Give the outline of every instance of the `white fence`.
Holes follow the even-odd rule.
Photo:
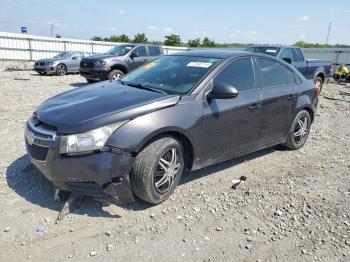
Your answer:
[[[62,51],[80,51],[96,53],[104,53],[116,45],[121,43],[84,40],[43,37],[30,35],[0,32],[0,60],[23,61],[34,61],[39,59],[52,57]],[[181,51],[186,51],[190,49],[183,47],[171,47],[163,46],[165,54]]]
[[[83,51],[97,53],[103,53],[105,52],[118,43],[71,39],[67,39],[44,37],[31,35],[0,32],[0,60],[21,61],[34,61],[43,58],[52,57],[58,53],[64,51]],[[334,65],[345,64],[350,64],[350,48],[325,48],[321,49],[312,48],[308,49],[303,49],[307,58],[326,59],[332,61]],[[184,47],[175,47],[163,46],[166,55],[167,54],[180,51],[187,51],[191,49]]]

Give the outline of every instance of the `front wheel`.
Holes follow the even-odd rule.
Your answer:
[[[56,75],[63,76],[67,74],[67,67],[63,64],[58,64],[56,68],[56,72],[58,74]]]
[[[288,136],[285,143],[283,145],[288,148],[292,150],[296,150],[301,148],[306,142],[310,131],[311,121],[310,115],[306,110],[302,110],[296,115],[289,130]]]
[[[112,70],[108,75],[108,79],[111,81],[120,80],[124,75],[124,73],[122,71],[118,70]]]
[[[340,83],[341,82],[340,75],[339,74],[335,74],[334,73],[333,78],[335,81],[335,82]]]
[[[135,195],[145,201],[154,204],[158,204],[169,198],[174,191],[180,180],[184,169],[184,157],[183,148],[180,142],[176,139],[172,137],[163,137],[156,140],[144,148],[137,156],[131,172],[130,179],[132,189]]]

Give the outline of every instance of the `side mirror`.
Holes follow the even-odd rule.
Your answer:
[[[130,55],[131,60],[132,59],[136,57],[139,57],[139,53],[137,52],[132,52]]]
[[[76,56],[74,56],[70,59],[75,60],[79,58]]]
[[[290,64],[292,64],[292,60],[289,58],[283,58],[281,59]]]
[[[207,99],[228,99],[233,98],[238,96],[238,92],[236,88],[228,84],[220,83],[214,85],[211,92],[210,92],[206,95]]]

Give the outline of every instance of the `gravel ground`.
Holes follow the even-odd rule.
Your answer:
[[[39,76],[32,72],[0,72],[0,170],[1,174],[0,185],[0,261],[104,261],[108,260],[123,261],[334,261],[350,261],[350,88],[331,84],[324,86],[317,117],[306,145],[300,151],[289,151],[273,148],[187,174],[171,198],[159,206],[150,206],[140,201],[121,207],[110,205],[105,206],[90,198],[85,198],[81,207],[56,224],[55,219],[58,213],[58,205],[53,199],[52,185],[31,165],[26,155],[23,140],[23,131],[26,120],[40,103],[49,97],[64,91],[84,86],[85,80],[78,75],[58,76]],[[247,177],[247,181],[235,190],[231,188],[231,181],[243,175]]]

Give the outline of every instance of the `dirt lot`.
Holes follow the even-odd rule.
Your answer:
[[[39,76],[31,72],[0,72],[0,203],[0,261],[207,261],[350,261],[350,88],[329,84],[324,87],[319,109],[307,144],[300,151],[289,151],[273,148],[187,174],[173,196],[160,206],[150,206],[140,201],[121,207],[111,205],[105,206],[90,198],[85,198],[82,206],[69,215],[58,224],[54,223],[59,205],[53,199],[53,187],[30,163],[24,149],[23,131],[26,120],[40,103],[49,97],[64,91],[84,86],[85,82],[78,74],[63,77],[51,76]],[[248,180],[236,190],[231,189],[231,180],[239,178],[243,174]]]

